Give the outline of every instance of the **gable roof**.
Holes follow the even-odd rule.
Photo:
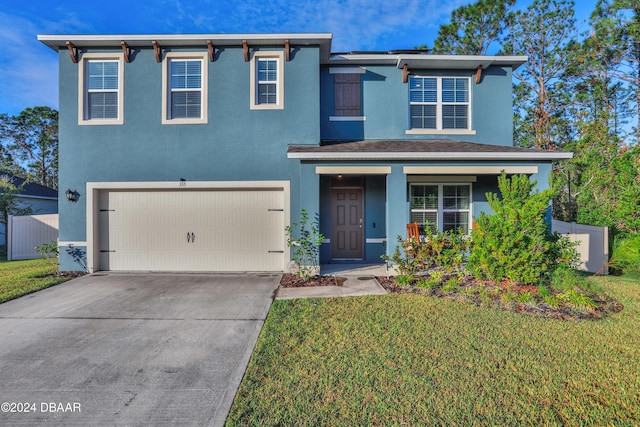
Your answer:
[[[29,182],[25,183],[26,180],[11,174],[0,172],[0,177],[8,177],[12,182],[14,186],[19,187],[24,184],[20,192],[18,196],[42,198],[54,199],[58,199],[58,191],[54,189],[47,187],[37,183]]]
[[[445,139],[423,140],[367,140],[342,142],[336,141],[325,141],[320,146],[310,145],[293,145],[289,147],[287,157],[305,160],[470,160],[542,160],[549,161],[573,158],[573,153],[539,150],[516,147],[476,143]]]

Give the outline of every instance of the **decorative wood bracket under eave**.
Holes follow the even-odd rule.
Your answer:
[[[215,48],[212,43],[211,40],[207,40],[207,44],[209,61],[213,63],[214,59]]]
[[[291,48],[290,44],[289,39],[285,39],[284,41],[284,45],[285,57],[286,61],[289,62],[291,58]],[[249,49],[248,45],[247,40],[242,40],[243,51],[244,59],[245,62],[248,62],[250,57],[249,53]]]
[[[157,41],[153,40],[152,43],[154,50],[155,58],[157,63],[160,63],[162,58],[162,54],[161,49]]]
[[[71,60],[75,65],[78,61],[78,56],[77,58],[78,53],[78,49],[70,41],[66,41],[66,45],[68,49]]]
[[[402,78],[403,83],[407,83],[408,81],[408,67],[406,63],[403,67],[403,71]]]
[[[480,65],[476,68],[475,75],[475,83],[478,84],[480,83],[482,75],[482,71],[483,69],[482,65]]]
[[[125,41],[121,41],[121,45],[124,57],[125,62],[128,63],[130,62],[130,54],[131,50],[127,43]]]

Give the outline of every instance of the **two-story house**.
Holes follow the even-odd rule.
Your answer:
[[[319,216],[321,231],[325,236],[320,262],[380,262],[380,255],[392,253],[408,222],[430,223],[432,227],[472,229],[472,217],[488,209],[485,192],[496,192],[499,172],[528,174],[545,189],[552,161],[570,157],[565,153],[513,148],[511,72],[527,60],[521,56],[437,56],[414,51],[331,53],[331,33],[314,34],[96,35],[40,35],[39,40],[59,53],[60,87],[60,261],[62,270],[169,271],[286,271],[290,258],[284,227],[297,221],[302,208]]]

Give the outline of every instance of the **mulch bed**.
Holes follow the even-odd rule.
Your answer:
[[[53,276],[58,277],[63,277],[67,278],[72,279],[84,276],[85,275],[89,273],[77,271],[69,271],[61,272],[59,271],[55,273],[54,272]]]
[[[296,274],[287,273],[282,276],[280,283],[280,287],[287,288],[303,287],[322,286],[340,286],[343,284],[336,280],[336,277],[332,276],[317,275],[312,277],[307,281],[302,278],[295,275]]]
[[[590,295],[596,304],[595,309],[578,309],[568,306],[553,307],[543,302],[535,303],[521,303],[513,301],[506,302],[502,301],[499,295],[491,300],[487,300],[485,295],[484,299],[478,292],[474,292],[474,288],[482,285],[485,290],[504,290],[508,288],[517,294],[529,293],[536,295],[538,291],[537,287],[531,286],[516,285],[509,283],[498,283],[482,280],[478,280],[468,276],[463,280],[455,292],[445,292],[438,288],[423,288],[415,286],[401,286],[397,284],[394,277],[379,276],[375,277],[387,292],[399,294],[406,293],[421,294],[471,303],[480,306],[486,306],[531,315],[562,320],[599,320],[620,311],[625,307],[616,300],[606,295]]]

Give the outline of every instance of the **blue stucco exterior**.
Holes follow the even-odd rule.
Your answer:
[[[329,117],[333,115],[334,101],[333,76],[330,72],[330,68],[341,68],[324,66],[321,70],[321,91],[322,95],[321,114],[321,131],[323,140],[402,139],[433,139],[452,138],[465,141],[507,146],[513,146],[513,129],[511,99],[511,68],[493,66],[483,72],[482,82],[476,85],[472,70],[465,71],[455,70],[415,70],[415,74],[426,76],[469,77],[471,82],[471,128],[475,131],[475,135],[434,134],[430,135],[409,135],[404,132],[410,128],[409,117],[409,91],[408,84],[402,82],[402,71],[393,65],[383,66],[365,66],[366,71],[361,77],[361,108],[365,121],[330,121]]]
[[[552,160],[505,160],[501,157],[466,160],[452,159],[437,160],[417,157],[403,160],[359,158],[346,160],[302,159],[289,156],[287,151],[293,146],[321,147],[325,141],[335,142],[367,140],[451,140],[505,147],[513,147],[511,65],[493,65],[482,70],[482,79],[476,84],[475,68],[437,69],[413,67],[411,73],[426,76],[465,76],[471,80],[471,132],[455,133],[413,134],[405,132],[409,129],[409,90],[400,67],[379,62],[346,64],[344,60],[334,65],[321,44],[291,42],[290,60],[284,62],[284,109],[258,110],[250,108],[250,61],[245,61],[242,43],[216,44],[214,61],[205,61],[208,72],[207,91],[208,111],[205,124],[162,124],[162,63],[157,63],[150,39],[147,45],[132,48],[129,63],[124,63],[123,92],[124,123],[115,125],[87,125],[78,123],[78,64],[72,62],[64,45],[59,44],[60,128],[59,168],[60,262],[61,270],[86,270],[87,264],[87,183],[116,182],[123,183],[177,181],[181,178],[191,181],[287,181],[290,189],[290,223],[297,222],[301,208],[319,216],[320,230],[326,237],[331,235],[331,175],[316,172],[318,167],[385,167],[391,172],[362,174],[364,256],[356,262],[378,263],[382,254],[392,254],[398,236],[404,236],[410,216],[408,193],[409,182],[403,168],[407,166],[452,166],[463,176],[465,166],[537,166],[538,172],[532,175],[541,190],[547,187]],[[361,77],[361,110],[366,119],[357,121],[330,121],[334,108],[334,77],[329,70],[342,67],[359,67],[365,70]],[[489,210],[484,193],[497,191],[497,173],[477,175],[472,187],[473,215]],[[186,43],[162,47],[164,52],[207,52],[207,45]],[[103,52],[122,53],[118,40],[113,38],[112,47],[91,47],[89,42],[84,43],[78,55]],[[260,51],[283,52],[284,45],[263,43],[249,48],[249,53]],[[331,241],[321,246],[320,263],[331,263]],[[77,202],[68,202],[64,194],[68,188],[78,193]]]
[[[214,62],[208,62],[208,124],[162,125],[161,120],[162,92],[162,63],[155,62],[153,49],[140,49],[130,63],[124,64],[124,125],[78,125],[78,65],[71,62],[66,51],[59,54],[60,78],[60,145],[59,184],[61,200],[65,200],[64,192],[69,188],[79,193],[79,200],[74,203],[65,202],[60,205],[60,241],[86,241],[86,196],[83,192],[88,182],[175,181],[181,178],[191,181],[229,181],[290,180],[292,194],[301,194],[298,183],[300,166],[286,157],[286,150],[289,144],[317,144],[319,139],[319,85],[307,84],[319,79],[319,55],[317,46],[299,48],[292,59],[284,64],[284,110],[251,110],[249,106],[250,92],[249,84],[250,62],[244,62],[242,48],[221,46]],[[81,268],[77,261],[70,259],[61,249],[61,265],[63,270]],[[300,197],[292,197],[291,212],[300,212]],[[184,48],[177,51],[201,52],[207,49],[201,47]],[[278,50],[274,47],[260,47],[260,50]],[[87,48],[87,52],[105,52]]]

